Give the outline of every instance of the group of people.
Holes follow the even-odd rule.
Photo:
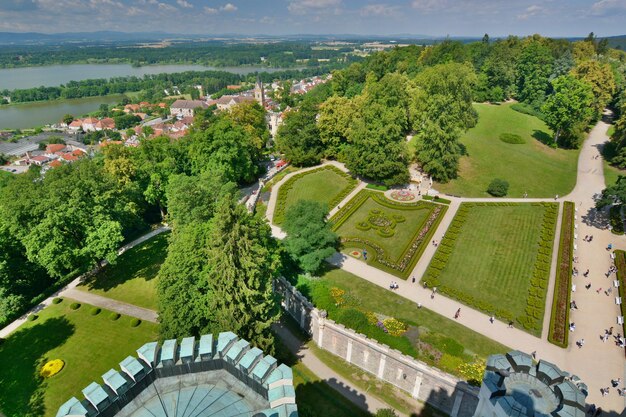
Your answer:
[[[586,235],[584,239],[583,240],[587,242],[591,242],[593,239],[593,235]]]
[[[395,290],[399,289],[399,285],[395,281],[391,281],[389,287],[391,290]]]

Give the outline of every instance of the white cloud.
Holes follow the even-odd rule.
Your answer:
[[[397,15],[399,10],[399,6],[393,6],[385,4],[371,4],[367,5],[360,10],[360,14],[363,16],[393,16]]]
[[[233,12],[238,10],[237,6],[231,3],[228,3],[219,8],[222,11],[229,12]]]
[[[594,3],[591,7],[591,14],[595,16],[606,16],[626,13],[626,0],[599,0]]]
[[[288,9],[291,13],[298,14],[306,14],[310,10],[325,11],[336,11],[341,4],[341,0],[296,0],[298,1],[293,1],[288,5]]]
[[[169,4],[165,3],[158,3],[158,9],[161,10],[168,12],[173,12],[177,10],[175,7]]]
[[[275,23],[275,19],[271,17],[267,16],[263,16],[260,20],[259,18],[259,22],[265,24],[271,24]]]
[[[430,12],[443,9],[448,7],[448,0],[413,0],[411,6],[415,9],[425,12]]]
[[[193,4],[192,4],[185,0],[177,0],[177,4],[182,7],[185,8],[192,8],[194,7]]]
[[[205,6],[204,9],[204,13],[212,15],[212,14],[216,14],[220,11],[218,9]]]
[[[538,5],[531,5],[525,9],[523,13],[517,15],[517,19],[524,20],[537,15],[545,13],[545,9],[542,7]]]

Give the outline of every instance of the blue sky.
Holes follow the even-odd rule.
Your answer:
[[[0,0],[0,31],[35,31],[44,33],[105,30],[134,32],[139,31],[156,31],[213,34],[226,33],[279,35],[288,34],[419,34],[438,36],[481,36],[485,33],[495,36],[540,33],[547,36],[583,36],[592,31],[599,36],[626,34],[626,0],[374,0],[83,0]]]

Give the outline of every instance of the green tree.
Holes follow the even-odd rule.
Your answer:
[[[593,99],[591,88],[586,82],[579,80],[572,76],[561,76],[552,81],[553,92],[548,98],[542,107],[541,111],[545,116],[545,122],[554,131],[554,140],[558,145],[568,147],[578,147],[580,138],[576,138],[577,127],[586,125],[593,114],[591,106]]]
[[[503,197],[507,195],[509,187],[509,183],[503,179],[495,178],[489,185],[487,191],[489,194],[495,197]]]
[[[262,219],[249,213],[243,205],[238,204],[230,195],[217,203],[216,209],[209,236],[209,250],[206,269],[209,289],[211,294],[210,309],[215,316],[214,321],[209,330],[214,332],[230,330],[262,349],[264,352],[272,354],[274,350],[274,340],[270,327],[279,317],[279,306],[271,287],[279,264],[278,248],[269,227]]]
[[[347,136],[351,123],[357,112],[356,104],[355,100],[339,96],[332,96],[321,105],[317,125],[319,129],[321,140],[324,146],[325,157],[342,158],[343,151],[348,142]]]
[[[266,121],[266,111],[257,101],[247,101],[239,104],[233,107],[227,115],[235,124],[242,127],[250,137],[254,145],[259,151],[264,148],[269,140],[270,136]]]
[[[444,182],[456,177],[458,170],[458,162],[461,155],[461,148],[459,144],[460,135],[467,129],[475,125],[478,116],[472,106],[472,94],[476,79],[473,69],[466,64],[457,64],[453,63],[440,65],[427,69],[418,75],[411,90],[411,104],[412,122],[417,142],[416,151],[416,156],[423,169],[436,179]]]
[[[65,114],[62,119],[63,123],[69,125],[74,119],[73,115],[69,114]]]
[[[523,45],[517,68],[517,80],[518,90],[517,95],[519,100],[529,104],[538,109],[542,105],[549,87],[549,78],[553,71],[553,58],[550,50],[545,44],[544,40],[537,35],[527,39]]]
[[[600,198],[596,202],[596,207],[600,209],[611,206],[624,207],[626,204],[626,176],[619,175],[618,179],[614,185],[610,186],[603,190]]]
[[[586,82],[591,86],[594,98],[592,106],[594,112],[593,117],[596,120],[600,118],[605,107],[609,104],[616,89],[616,87],[614,75],[609,64],[605,64],[591,60],[580,63],[572,70],[572,74],[576,77]]]
[[[316,122],[317,110],[314,105],[305,102],[299,109],[288,112],[286,116],[283,124],[279,127],[276,139],[276,144],[279,151],[285,155],[286,160],[297,166],[309,166],[319,164],[323,151],[323,145],[320,136],[320,132]]]
[[[126,114],[114,117],[115,125],[116,129],[123,130],[134,127],[141,122],[141,118],[139,116],[131,114]]]
[[[318,271],[324,260],[335,253],[338,243],[338,237],[331,229],[326,221],[327,209],[323,204],[314,201],[300,200],[286,211],[283,229],[288,235],[283,241],[285,249],[304,271],[312,273]]]

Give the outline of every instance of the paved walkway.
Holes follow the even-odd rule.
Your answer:
[[[0,338],[5,338],[22,325],[30,314],[38,312],[52,304],[52,300],[57,297],[66,297],[73,298],[79,301],[92,304],[102,308],[106,308],[120,313],[138,317],[144,320],[151,321],[156,321],[156,319],[150,319],[149,310],[142,312],[132,310],[127,308],[130,307],[141,309],[139,307],[131,306],[124,303],[114,302],[120,305],[107,305],[103,300],[99,300],[95,297],[103,298],[90,293],[86,293],[75,289],[81,282],[85,275],[81,275],[72,281],[66,286],[54,293],[49,297],[16,320],[0,330]],[[119,249],[118,254],[120,255],[130,248],[134,247],[159,234],[170,230],[169,226],[162,226],[154,230],[123,246]],[[123,311],[133,311],[139,315],[129,314]],[[95,302],[88,301],[88,299],[93,301]]]
[[[596,211],[594,197],[605,188],[602,158],[598,150],[608,139],[607,132],[609,125],[601,120],[591,131],[580,152],[576,186],[571,193],[557,201],[575,201],[577,213],[576,220],[577,239],[575,256],[579,259],[576,265],[581,274],[573,280],[577,290],[572,296],[579,308],[571,312],[571,321],[576,323],[576,331],[570,334],[570,346],[565,350],[547,342],[555,278],[561,216],[558,221],[541,339],[497,321],[491,324],[487,315],[438,294],[431,300],[430,291],[423,288],[419,283],[436,251],[435,246],[429,245],[420,258],[411,275],[416,277],[416,285],[409,280],[400,284],[398,294],[451,319],[458,308],[462,309],[459,323],[507,346],[527,352],[536,351],[538,358],[554,362],[565,370],[578,374],[589,387],[589,395],[587,401],[619,415],[626,415],[626,398],[618,396],[616,390],[611,388],[609,396],[601,397],[599,389],[610,385],[610,380],[619,377],[626,381],[624,350],[615,346],[612,340],[603,343],[600,338],[606,328],[614,327],[613,334],[622,333],[622,328],[616,322],[616,317],[620,314],[618,306],[614,304],[615,288],[610,296],[603,294],[613,281],[603,275],[612,263],[609,252],[605,249],[610,242],[615,248],[626,249],[626,238],[613,235],[603,228],[606,223],[606,217]],[[362,261],[337,253],[328,261],[339,267],[386,289],[391,281],[398,281],[397,277],[370,266]],[[462,202],[491,202],[495,201],[526,202],[556,201],[552,198],[509,198],[501,199],[479,198],[461,198],[446,196],[452,201],[433,238],[440,241]],[[581,240],[586,235],[594,235],[592,244]],[[575,342],[581,339],[586,340],[583,348],[577,348]],[[584,279],[581,273],[590,269],[590,279]],[[584,286],[589,282],[593,288],[587,291]]]
[[[158,322],[158,313],[155,311],[115,300],[92,293],[72,288],[63,292],[62,296],[73,299],[79,302],[89,304],[125,315],[138,318],[144,321],[156,323]]]

